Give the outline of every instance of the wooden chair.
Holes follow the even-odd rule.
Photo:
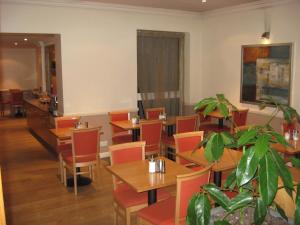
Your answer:
[[[198,115],[192,115],[190,116],[180,116],[176,117],[176,134],[196,131],[197,127]],[[163,144],[165,149],[168,148],[175,149],[175,141],[173,136],[164,136],[163,139]]]
[[[20,110],[23,116],[24,114],[24,104],[23,95],[23,91],[16,89],[12,89],[8,90],[10,91],[10,111],[12,116],[15,115],[16,115],[16,110]]]
[[[234,123],[232,124],[231,128],[227,129],[229,131],[233,133],[234,132],[234,128],[236,127],[240,127],[245,126],[247,122],[247,118],[249,109],[240,109],[236,111],[232,111],[231,114],[232,112],[232,119]]]
[[[10,100],[5,98],[5,92],[7,91],[0,91],[0,116],[4,116],[5,112],[5,107],[6,105],[10,105]]]
[[[63,151],[61,155],[62,155],[63,164],[64,172],[64,183],[66,186],[66,171],[67,169],[73,174],[74,180],[74,191],[77,196],[77,175],[85,174],[89,174],[90,177],[93,181],[94,177],[94,167],[97,163],[100,149],[99,145],[100,135],[100,127],[96,128],[88,128],[76,129],[72,130],[71,136],[72,144],[72,152],[67,151]],[[88,171],[82,171],[79,169],[83,167],[88,167]]]
[[[62,156],[62,152],[68,151],[71,152],[72,150],[72,144],[71,139],[69,139],[61,140],[57,139],[57,151],[59,159],[59,172],[62,184],[64,182],[63,171],[63,165]],[[55,120],[55,128],[75,128],[76,123],[79,122],[80,118],[81,117],[75,116],[66,116],[62,117],[56,117]]]
[[[165,108],[163,107],[159,107],[157,108],[151,108],[145,109],[146,119],[149,120],[154,120],[159,119],[159,115],[162,114],[166,113],[165,112]]]
[[[131,220],[130,218],[131,214],[147,206],[148,204],[148,197],[147,192],[138,193],[129,186],[113,176],[113,185],[114,193],[113,191],[114,204],[114,225],[118,224],[118,218],[120,217],[124,219],[126,225],[131,225]],[[115,145],[110,146],[109,148],[111,165],[126,163],[133,161],[141,160],[145,160],[145,150],[146,142],[130,142],[132,143],[127,143]],[[166,192],[162,189],[159,189],[157,193],[158,200],[162,200],[170,197],[170,194]]]
[[[162,121],[157,120],[153,120],[151,121],[144,121],[140,123],[140,140],[146,142],[145,151],[145,155],[147,156],[155,154],[160,154],[161,150],[161,146],[162,128]]]
[[[158,202],[150,206],[140,210],[137,215],[138,217],[138,225],[165,225],[169,224],[176,225],[181,225],[185,224],[186,217],[187,213],[188,204],[193,195],[198,194],[201,190],[201,186],[209,182],[210,172],[210,166],[202,170],[183,175],[177,175],[177,188],[176,197],[172,197],[160,202]]]
[[[115,126],[111,125],[112,135],[112,143],[114,144],[118,144],[130,142],[132,141],[132,136],[130,132],[131,131],[127,131]],[[110,112],[108,113],[110,122],[111,121],[117,121],[128,120],[130,119],[130,115],[128,111],[113,111],[115,112]]]
[[[181,152],[193,150],[197,148],[197,147],[203,139],[204,132],[202,131],[194,131],[196,132],[191,132],[176,134],[174,136],[175,141],[175,145],[176,153]],[[203,169],[203,167],[195,165],[195,164],[176,156],[176,162],[182,165],[189,167],[194,170],[196,171],[197,170]]]

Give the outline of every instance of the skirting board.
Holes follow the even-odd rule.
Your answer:
[[[106,158],[110,157],[110,153],[108,152],[100,152],[100,155],[99,153],[101,160],[102,158]]]

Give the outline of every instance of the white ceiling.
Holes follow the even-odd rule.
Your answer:
[[[90,2],[105,3],[122,5],[137,6],[167,9],[181,10],[188,11],[197,12],[201,12],[213,10],[227,7],[239,5],[254,2],[259,0],[206,0],[206,3],[202,3],[202,0],[78,0],[75,2],[85,3]]]

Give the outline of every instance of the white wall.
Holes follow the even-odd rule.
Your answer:
[[[0,89],[20,89],[25,90],[32,89],[37,87],[37,82],[36,59],[36,49],[12,48],[1,48],[0,67]]]
[[[265,13],[270,18],[271,26],[271,43],[288,43],[292,42],[294,45],[294,50],[292,82],[292,93],[291,104],[298,110],[300,110],[300,89],[297,87],[300,82],[300,54],[299,56],[300,46],[299,44],[300,40],[300,2],[268,8],[264,13],[264,9],[251,10],[227,14],[206,16],[203,22],[203,32],[202,79],[204,80],[199,91],[195,96],[208,97],[216,94],[216,92],[223,93],[238,106],[243,107],[250,107],[252,111],[257,111],[257,107],[252,105],[239,104],[240,96],[241,60],[241,46],[248,44],[261,44],[260,36],[264,31],[264,17]]]
[[[118,109],[129,108],[136,108],[137,96],[137,84],[136,33],[137,29],[160,30],[168,31],[185,32],[189,33],[189,49],[190,53],[186,70],[189,72],[185,89],[191,91],[186,94],[186,102],[191,103],[191,93],[197,92],[198,86],[194,85],[194,81],[199,79],[200,70],[199,61],[201,61],[200,47],[201,43],[201,22],[199,16],[191,15],[165,15],[116,10],[87,9],[72,7],[57,7],[29,5],[2,3],[0,11],[1,18],[0,22],[1,32],[48,33],[54,33],[61,34],[62,78],[65,114],[105,112]]]

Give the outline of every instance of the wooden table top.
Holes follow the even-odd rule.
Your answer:
[[[224,153],[220,160],[213,165],[212,170],[216,172],[226,171],[227,170],[234,169],[237,165],[239,162],[242,156],[242,152],[230,149],[224,149]],[[204,151],[203,147],[193,152],[191,149],[191,151],[181,152],[177,153],[178,156],[184,159],[194,163],[198,165],[206,167],[206,166],[210,165],[210,162],[206,160],[205,156],[204,155]]]
[[[223,119],[224,117],[219,110],[214,110],[216,111],[212,111],[212,112],[208,114],[208,116],[219,119]],[[232,115],[230,111],[228,117],[231,117]]]
[[[289,142],[291,146],[283,146],[283,145],[279,143],[274,144],[273,143],[271,147],[282,153],[291,155],[298,154],[300,153],[300,140],[297,141],[291,140]]]
[[[135,190],[138,192],[142,192],[174,185],[176,184],[176,176],[182,174],[186,174],[192,172],[192,170],[185,167],[175,162],[161,156],[165,161],[166,169],[166,173],[149,173],[148,170],[149,161],[147,160],[134,161],[132,162],[122,164],[118,164],[111,166],[106,166],[107,170],[124,182],[131,186]]]
[[[57,138],[61,140],[70,139],[71,137],[71,131],[76,128],[52,128],[54,129],[50,129],[50,132]],[[100,134],[103,134],[103,132],[100,132]]]
[[[121,121],[111,121],[110,124],[123,129],[125,130],[129,130],[140,129],[140,124],[133,124],[131,120],[125,120]],[[162,120],[164,126],[176,125],[176,117],[167,117],[167,120]],[[143,121],[147,121],[145,120],[140,120]]]

